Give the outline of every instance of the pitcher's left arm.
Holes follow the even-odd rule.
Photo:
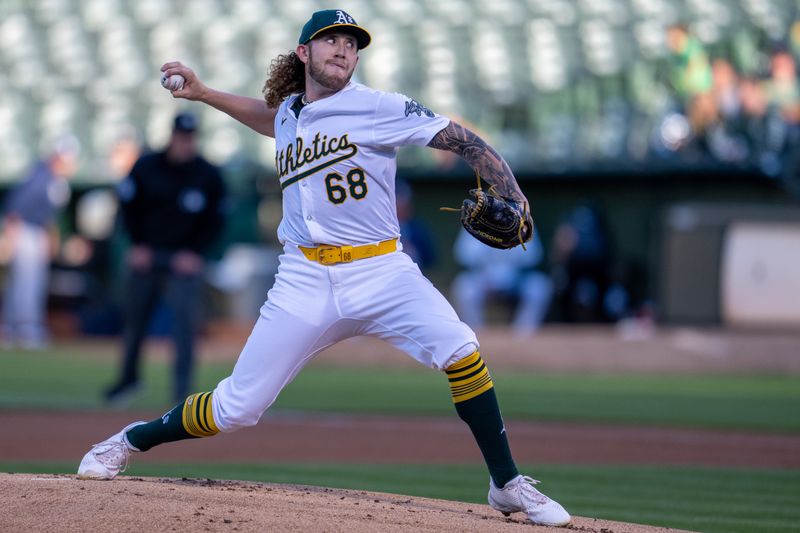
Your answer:
[[[507,198],[512,199],[521,205],[527,204],[527,199],[523,194],[508,164],[499,153],[475,133],[455,122],[451,121],[448,125],[433,137],[428,146],[436,149],[453,152],[461,156],[476,172],[484,181],[493,186],[498,195]]]

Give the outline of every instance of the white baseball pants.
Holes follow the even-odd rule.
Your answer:
[[[477,350],[478,343],[474,332],[460,320],[447,300],[422,274],[416,264],[402,251],[327,267],[308,260],[296,246],[287,244],[281,257],[278,272],[252,332],[241,353],[231,375],[220,382],[213,394],[213,413],[216,424],[222,432],[231,432],[243,427],[255,425],[263,413],[298,372],[320,352],[339,341],[356,336],[379,337],[407,353],[421,363],[435,369],[442,369]]]

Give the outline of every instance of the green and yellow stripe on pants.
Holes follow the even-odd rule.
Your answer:
[[[449,382],[454,403],[459,403],[475,397],[493,388],[493,383],[487,368],[482,359],[479,352],[477,351],[445,369]]]
[[[212,392],[205,392],[191,395],[187,398],[184,404],[182,414],[182,424],[185,431],[195,437],[208,437],[217,434],[219,430],[216,425],[213,417],[212,406]]]

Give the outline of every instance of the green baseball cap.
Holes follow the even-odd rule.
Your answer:
[[[371,36],[364,28],[360,27],[350,15],[344,11],[339,9],[316,11],[311,18],[303,27],[299,40],[299,44],[306,44],[322,32],[331,29],[339,29],[350,33],[354,35],[357,41],[358,49],[366,48],[371,42]]]

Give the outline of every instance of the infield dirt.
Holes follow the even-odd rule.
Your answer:
[[[108,531],[241,532],[394,532],[425,531],[447,533],[459,533],[477,531],[557,531],[561,529],[532,526],[519,513],[507,518],[483,505],[370,492],[291,485],[228,481],[122,477],[109,482],[79,480],[72,476],[16,474],[0,474],[0,496],[4,509],[0,516],[0,531],[104,532]],[[569,529],[590,533],[651,533],[677,530],[587,518],[574,517]]]

